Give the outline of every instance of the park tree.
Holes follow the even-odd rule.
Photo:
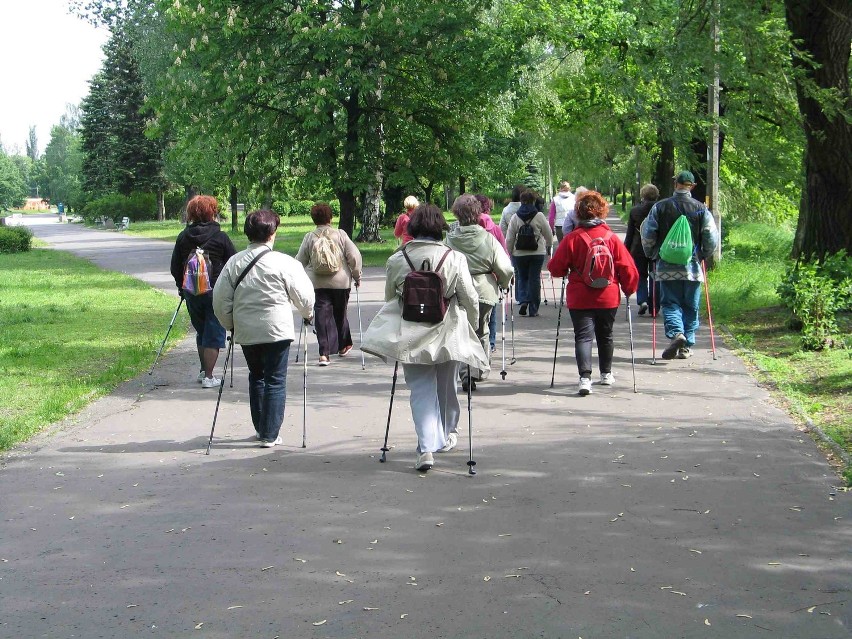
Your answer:
[[[26,195],[26,185],[16,164],[4,151],[0,150],[0,210],[4,210],[23,205]]]
[[[83,156],[81,135],[79,131],[79,109],[74,105],[69,104],[66,108],[66,113],[61,116],[59,124],[52,126],[51,137],[44,154],[45,171],[47,179],[47,194],[53,203],[63,202],[69,210],[76,210],[83,202]]]
[[[792,56],[795,70],[796,92],[806,140],[804,159],[804,184],[793,251],[795,257],[822,257],[844,249],[852,255],[852,94],[850,90],[850,47],[852,43],[852,4],[847,0],[823,0],[816,2],[801,0],[785,0],[787,22],[793,39]]]
[[[164,185],[162,170],[162,149],[159,142],[146,136],[147,117],[151,114],[145,105],[143,83],[134,53],[131,33],[119,23],[113,26],[112,36],[104,47],[105,57],[102,69],[91,81],[89,93],[82,103],[81,130],[82,136],[84,187],[89,194],[95,197],[109,193],[128,195],[134,191],[162,192]]]
[[[29,126],[28,135],[25,145],[26,149],[26,154],[34,163],[39,159],[38,140],[35,126]]]

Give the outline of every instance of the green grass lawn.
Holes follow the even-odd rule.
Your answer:
[[[92,400],[110,392],[121,382],[135,377],[150,366],[176,306],[176,300],[129,276],[101,270],[87,261],[62,252],[44,249],[35,249],[26,253],[0,256],[0,354],[0,450],[7,448],[83,407]],[[171,332],[170,344],[186,335],[187,321],[178,321]]]
[[[740,353],[757,371],[758,377],[778,389],[788,402],[794,413],[808,417],[848,452],[852,453],[852,397],[852,350],[831,350],[820,352],[802,352],[800,335],[788,327],[789,312],[783,307],[775,290],[787,270],[793,230],[761,224],[743,224],[732,227],[724,247],[723,262],[710,273],[710,290],[714,321],[727,327],[742,345]],[[846,334],[850,334],[850,319],[840,318]],[[846,468],[846,481],[852,484],[852,468]]]
[[[306,233],[316,228],[309,216],[292,216],[282,218],[275,242],[275,250],[295,256]],[[133,222],[125,233],[132,235],[165,240],[174,242],[185,225],[178,221],[169,221]],[[363,266],[384,266],[387,259],[397,246],[397,241],[391,228],[380,230],[381,237],[386,241],[382,243],[356,243],[363,257]],[[237,232],[232,231],[229,222],[223,222],[222,228],[230,237],[238,251],[247,247],[248,242],[242,230],[242,223]]]

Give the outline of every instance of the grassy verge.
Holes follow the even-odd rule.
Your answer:
[[[852,352],[845,350],[806,352],[801,350],[800,335],[787,327],[788,312],[781,304],[775,290],[789,264],[788,255],[792,240],[792,230],[759,224],[745,224],[732,227],[726,242],[723,263],[710,274],[710,289],[714,320],[727,326],[742,345],[740,355],[758,371],[759,378],[771,384],[784,396],[794,413],[811,420],[844,449],[852,455],[852,397]],[[844,473],[846,481],[852,485],[852,468],[847,468]],[[846,333],[851,330],[849,318],[841,318]]]
[[[276,238],[275,249],[292,256],[296,255],[305,234],[316,228],[309,216],[293,216],[283,218]],[[394,237],[392,229],[382,229],[380,233],[385,242],[381,243],[358,243],[357,245],[362,255],[364,266],[384,266],[387,259],[397,246],[397,241]],[[169,221],[160,222],[134,222],[125,233],[132,235],[165,240],[174,242],[185,225],[178,221]],[[247,247],[248,242],[243,232],[241,223],[237,232],[232,231],[229,222],[224,222],[221,227],[230,237],[238,251]]]
[[[92,400],[109,392],[118,384],[137,375],[150,365],[176,305],[176,300],[131,277],[101,270],[86,261],[59,251],[35,249],[27,253],[0,256],[0,318],[0,450],[8,448],[50,424],[80,409]],[[186,334],[186,322],[176,322],[170,341],[175,342]]]

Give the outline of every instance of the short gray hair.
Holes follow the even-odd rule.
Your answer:
[[[474,195],[468,194],[462,194],[456,198],[452,206],[452,211],[461,226],[477,225],[482,211],[481,205]]]
[[[644,200],[653,201],[658,200],[659,196],[659,190],[655,185],[651,184],[646,184],[641,188],[640,193],[640,199]]]

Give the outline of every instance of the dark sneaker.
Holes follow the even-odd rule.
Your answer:
[[[640,316],[646,314],[649,308],[647,303],[645,302],[644,302],[639,305],[638,309],[638,313]]]
[[[462,380],[462,391],[467,392],[469,388],[471,392],[476,390],[476,382],[472,379]]]
[[[527,314],[528,303],[522,303],[519,308],[519,315],[524,316],[528,315]]]
[[[662,359],[667,360],[673,360],[677,355],[679,350],[686,346],[686,339],[684,335],[679,333],[672,340],[669,346],[662,352]]]

